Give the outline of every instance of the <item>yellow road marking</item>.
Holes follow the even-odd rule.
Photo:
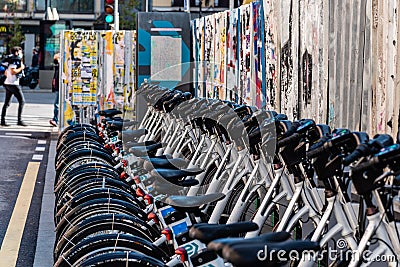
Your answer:
[[[27,217],[31,202],[39,168],[41,162],[29,162],[25,175],[23,179],[19,194],[7,229],[2,245],[0,249],[0,266],[12,267],[16,265],[17,260],[21,241],[26,222]]]

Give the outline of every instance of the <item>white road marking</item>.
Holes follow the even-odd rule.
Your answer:
[[[43,155],[38,154],[34,154],[32,158],[32,160],[42,160],[43,159]]]
[[[22,182],[21,186],[14,208],[0,251],[0,266],[14,267],[16,264],[20,248],[20,245],[26,222],[33,194],[38,172],[40,164],[40,162],[29,162],[25,175]]]
[[[47,140],[38,140],[38,144],[40,145],[47,144]]]
[[[37,147],[36,146],[35,151],[41,152],[45,151],[45,147]]]

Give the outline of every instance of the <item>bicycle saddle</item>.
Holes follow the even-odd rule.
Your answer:
[[[129,152],[130,152],[136,156],[140,157],[141,156],[146,156],[150,153],[154,152],[158,149],[162,147],[163,147],[164,144],[162,143],[156,143],[154,144],[153,144],[145,146],[134,146],[130,148],[129,147]]]
[[[239,244],[231,246],[225,246],[222,252],[223,258],[234,265],[236,267],[258,266],[271,267],[281,266],[286,264],[291,260],[291,256],[295,255],[301,257],[301,253],[305,251],[318,251],[320,247],[318,242],[290,240],[283,242],[262,242],[251,244]],[[262,251],[261,256],[259,251]],[[293,253],[295,250],[297,253]]]
[[[125,151],[129,151],[129,148],[134,147],[144,146],[148,146],[158,143],[155,141],[150,140],[150,141],[139,142],[127,141],[127,142],[125,141],[122,143],[124,152]]]
[[[122,113],[120,110],[114,109],[109,109],[105,110],[102,110],[97,113],[101,116],[107,117],[109,118],[119,114],[123,114]]]
[[[218,201],[224,198],[226,194],[220,193],[212,193],[210,194],[198,196],[179,196],[175,195],[167,197],[164,201],[164,202],[173,207],[176,209],[183,208],[187,209],[188,208],[198,208],[203,205]]]
[[[164,155],[157,156],[147,157],[149,156],[144,156],[140,157],[140,159],[147,160],[153,159],[154,158],[167,159],[171,159],[173,158],[172,155],[168,154],[164,154]],[[150,141],[144,141],[146,142],[150,142]],[[151,143],[152,142],[154,141],[151,141]]]
[[[169,181],[176,181],[187,176],[191,176],[199,174],[203,172],[203,169],[197,168],[185,169],[175,170],[171,169],[157,168],[158,169],[154,169],[149,173],[152,175],[157,177],[161,177]]]
[[[262,242],[282,242],[287,240],[290,238],[291,234],[287,232],[271,232],[252,238],[244,239],[246,238],[221,238],[209,241],[207,248],[209,250],[214,251],[220,255],[222,255],[222,251],[223,249],[226,245],[231,246],[235,244],[250,244]],[[198,239],[202,242],[202,240],[196,237]]]
[[[108,127],[113,128],[114,128],[119,131],[122,131],[123,128],[132,126],[138,124],[138,122],[136,121],[132,121],[122,120],[124,121],[116,120],[112,120],[107,122]]]
[[[134,139],[139,137],[148,133],[147,129],[139,129],[137,130],[124,130],[119,133],[118,134],[118,138],[124,141],[125,142],[129,141],[133,141]]]
[[[161,168],[172,169],[176,170],[181,169],[188,165],[188,163],[186,160],[178,158],[171,159],[155,158],[150,157],[145,160],[143,159],[139,159],[139,161],[144,160],[143,167],[146,171],[150,171],[156,168]]]
[[[196,224],[191,227],[189,231],[189,236],[194,239],[197,239],[206,244],[216,239],[223,238],[231,236],[235,236],[239,234],[248,232],[253,231],[258,229],[258,225],[253,222],[237,222],[239,223],[223,224],[212,224],[204,223]]]
[[[184,194],[186,193],[181,191],[184,187],[188,187],[199,184],[198,180],[194,179],[188,179],[181,181],[173,183],[166,180],[162,178],[157,178],[151,177],[142,182],[144,182],[144,184],[150,188],[149,191],[152,195],[161,195],[161,194],[169,196],[170,195],[176,195]]]

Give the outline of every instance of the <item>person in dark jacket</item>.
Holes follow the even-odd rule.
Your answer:
[[[27,126],[21,119],[23,109],[25,102],[24,96],[19,82],[20,78],[23,74],[25,67],[22,60],[23,58],[23,51],[21,47],[16,46],[11,49],[12,56],[9,60],[9,64],[7,69],[5,73],[6,75],[6,80],[4,81],[5,95],[5,101],[2,109],[1,118],[1,126],[9,126],[5,120],[7,108],[9,107],[11,101],[11,97],[14,95],[17,99],[19,103],[18,112],[18,120],[17,124],[21,126]]]
[[[54,56],[54,74],[52,82],[52,92],[55,92],[56,95],[54,105],[54,113],[53,117],[49,122],[52,126],[57,127],[58,125],[58,121],[59,101],[59,60],[60,54],[58,53],[57,52]]]
[[[31,66],[32,68],[36,68],[39,67],[39,50],[36,46],[34,49],[33,47],[33,52]]]

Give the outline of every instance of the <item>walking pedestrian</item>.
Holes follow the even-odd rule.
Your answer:
[[[18,112],[18,120],[17,124],[21,126],[28,126],[22,121],[21,117],[25,101],[21,86],[19,84],[19,80],[23,73],[25,66],[22,61],[23,56],[23,52],[22,47],[16,46],[11,49],[12,57],[10,58],[8,67],[5,73],[7,77],[4,83],[5,93],[5,101],[2,109],[1,118],[1,126],[10,126],[5,122],[6,111],[10,104],[11,98],[14,95],[17,99],[19,103]]]
[[[57,127],[58,125],[58,119],[59,99],[59,60],[60,54],[58,53],[57,52],[54,56],[54,73],[52,83],[52,92],[55,92],[56,95],[54,103],[54,111],[53,117],[49,122],[52,126]]]
[[[38,68],[39,66],[39,48],[35,47],[34,49],[33,47],[33,52],[31,66],[33,68]]]

